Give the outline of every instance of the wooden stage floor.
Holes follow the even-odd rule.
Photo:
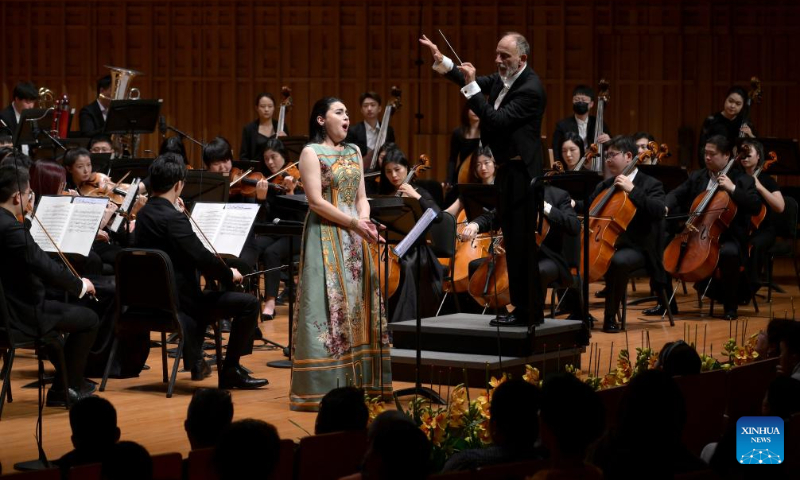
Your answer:
[[[190,451],[183,424],[192,391],[200,386],[216,386],[216,374],[201,382],[191,382],[188,373],[179,373],[173,398],[165,398],[166,386],[161,383],[161,363],[159,350],[153,350],[148,360],[151,369],[143,372],[139,378],[123,380],[110,379],[106,391],[98,394],[112,401],[118,412],[118,422],[124,439],[141,443],[153,454],[178,451],[185,456]],[[270,383],[266,388],[255,391],[233,391],[235,419],[252,417],[275,424],[282,438],[298,439],[313,431],[315,414],[289,411],[288,396],[290,370],[266,367],[266,362],[283,359],[282,353],[277,350],[258,349],[254,354],[243,359],[243,364],[254,371],[255,376],[268,378]],[[641,345],[641,339],[649,334],[651,346],[658,350],[665,342],[683,338],[687,327],[693,342],[696,329],[701,351],[705,342],[708,353],[712,344],[715,357],[730,334],[728,329],[736,329],[737,324],[699,314],[694,289],[689,286],[689,295],[678,294],[681,315],[676,316],[676,326],[671,328],[666,320],[641,316],[641,310],[653,304],[628,307],[628,340],[631,350]],[[15,462],[37,458],[35,439],[37,390],[20,388],[36,378],[35,362],[29,352],[19,351],[12,376],[14,403],[6,404],[0,424],[0,460],[4,473],[10,473]],[[68,412],[62,409],[44,408],[44,447],[49,459],[56,459],[71,449]],[[790,261],[785,261],[775,265],[776,281],[787,290],[786,294],[774,293],[771,310],[776,317],[793,316],[794,299],[799,293]],[[615,354],[625,345],[625,334],[605,334],[596,329],[591,340],[600,350],[601,373],[608,372],[612,341]],[[748,334],[764,328],[768,321],[771,306],[760,297],[760,313],[756,315],[751,304],[740,308],[739,332],[744,326],[744,320],[748,319]],[[279,307],[276,320],[259,324],[265,336],[280,343],[287,341],[287,307]],[[636,293],[629,291],[629,300],[643,296],[648,292],[647,280],[638,280]],[[592,313],[597,318],[602,318],[602,302],[592,294]],[[582,358],[584,369],[588,362],[588,347]],[[394,382],[394,388],[402,388],[409,384]],[[591,292],[598,290],[601,285],[591,285]],[[716,305],[716,314],[721,314],[721,306]],[[707,300],[703,314],[708,314]],[[766,287],[760,292],[766,294]]]

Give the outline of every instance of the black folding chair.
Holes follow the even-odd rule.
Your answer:
[[[453,296],[456,306],[456,310],[460,312],[460,307],[458,303],[458,297],[455,291],[455,286],[453,277],[455,264],[456,242],[456,219],[450,214],[444,211],[440,213],[440,220],[432,225],[430,229],[431,243],[431,248],[437,258],[445,258],[449,259],[449,265],[443,283],[449,282],[450,286],[449,291],[454,292]],[[437,317],[440,312],[449,292],[445,290],[439,307],[437,311]]]

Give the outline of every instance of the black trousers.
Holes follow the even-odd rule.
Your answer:
[[[530,191],[531,178],[523,161],[508,161],[500,167],[496,184],[498,189],[498,213],[503,233],[508,269],[510,298],[517,316],[526,318],[529,324],[538,323],[543,317],[543,300],[537,255],[538,248],[535,241],[536,211],[535,201]]]
[[[43,304],[43,314],[49,323],[50,319],[55,319],[54,330],[63,333],[69,333],[64,348],[65,365],[54,365],[58,373],[55,378],[53,387],[58,390],[62,388],[60,371],[66,369],[69,386],[78,389],[82,386],[88,356],[98,331],[99,321],[98,315],[89,308],[46,299]],[[58,357],[53,349],[49,349],[50,361],[55,361]]]
[[[290,240],[290,236],[267,236],[265,235],[256,237],[256,243],[260,252],[259,254],[265,269],[274,268],[279,267],[292,261],[294,255],[300,253],[301,243],[301,237],[295,236]],[[265,283],[265,297],[276,297],[278,293],[281,276],[281,271],[276,271],[264,273]]]
[[[538,263],[538,267],[540,274],[540,280],[539,284],[541,288],[541,293],[543,299],[546,294],[548,285],[557,280],[559,275],[558,265],[552,260],[548,258],[541,258]],[[483,258],[474,260],[469,263],[468,269],[470,278],[481,265],[489,261],[489,258]],[[515,312],[517,307],[515,306]]]
[[[750,254],[746,265],[747,279],[751,294],[754,294],[760,287],[760,276],[767,262],[767,256],[769,249],[773,247],[776,241],[776,235],[774,230],[769,228],[756,230],[750,238],[749,243],[751,247]]]
[[[604,316],[604,322],[608,323],[615,321],[615,317],[624,298],[628,282],[630,277],[630,273],[645,266],[645,257],[642,251],[627,247],[624,247],[617,250],[612,257],[608,270],[605,276],[606,284],[606,292]]]
[[[224,364],[226,369],[239,364],[241,356],[252,353],[253,333],[256,327],[259,313],[259,303],[255,296],[246,293],[236,292],[204,291],[202,304],[199,310],[191,314],[187,313],[179,316],[187,336],[184,348],[184,361],[186,366],[191,367],[202,358],[202,346],[207,325],[213,321],[226,318],[232,318],[231,332],[228,339],[227,351]]]
[[[720,249],[720,258],[717,266],[719,270],[719,279],[715,276],[708,280],[712,282],[708,290],[708,296],[723,303],[725,312],[736,312],[738,309],[738,287],[740,278],[742,262],[742,257],[738,243],[731,240],[721,242]],[[705,290],[708,281],[697,282],[696,288],[701,292]]]

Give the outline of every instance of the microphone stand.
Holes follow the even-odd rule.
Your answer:
[[[182,131],[177,128],[170,125],[166,125],[166,129],[169,131],[172,131],[182,138],[185,138],[189,140],[202,148],[205,148],[206,144],[199,141],[194,138],[190,135]]]

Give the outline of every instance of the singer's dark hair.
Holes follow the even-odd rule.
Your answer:
[[[82,148],[75,148],[68,150],[65,154],[62,162],[64,167],[71,167],[77,161],[80,156],[86,156],[90,158],[91,154],[88,149]]]
[[[182,157],[173,153],[165,153],[155,159],[149,168],[150,187],[154,193],[159,194],[167,192],[179,181],[185,181],[187,169]]]
[[[0,202],[5,203],[22,188],[29,186],[29,173],[27,169],[22,167],[17,167],[13,165],[4,165],[0,167]]]
[[[330,109],[331,105],[337,102],[341,102],[341,100],[335,97],[325,97],[317,101],[316,101],[312,109],[309,120],[309,133],[310,143],[321,143],[325,138],[327,134],[324,126],[319,124],[316,119],[319,117],[325,118],[327,113]]]

